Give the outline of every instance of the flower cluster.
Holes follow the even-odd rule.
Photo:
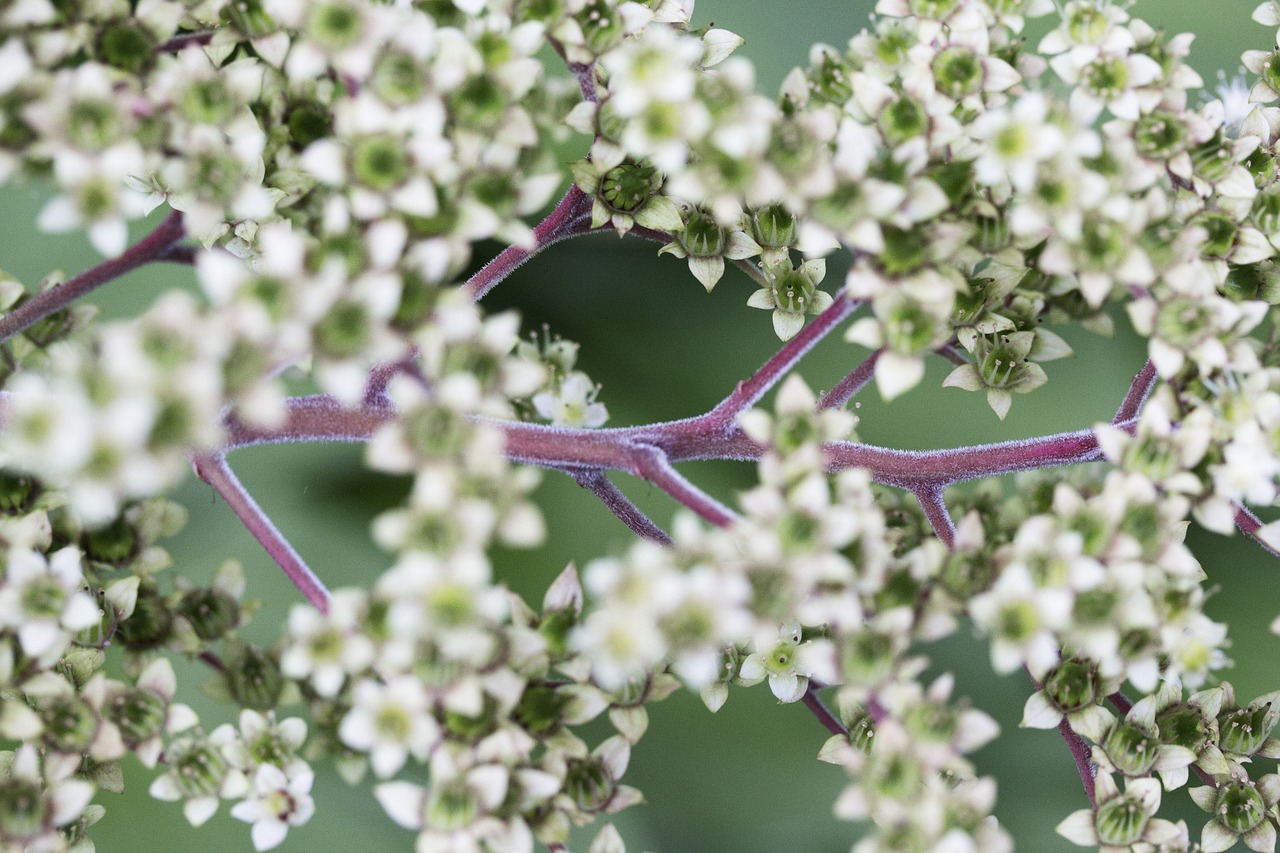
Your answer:
[[[0,181],[32,177],[49,187],[37,224],[47,231],[82,230],[108,261],[74,278],[52,274],[33,289],[0,273],[0,736],[0,848],[89,852],[98,791],[120,792],[127,753],[154,771],[150,791],[200,826],[227,800],[257,849],[274,848],[315,813],[313,761],[329,757],[350,782],[372,775],[372,799],[426,851],[566,849],[572,829],[642,800],[623,778],[654,703],[685,687],[716,712],[736,687],[763,684],[780,702],[805,704],[832,733],[818,756],[849,771],[835,814],[873,824],[857,851],[1010,850],[1013,841],[992,815],[997,790],[969,756],[998,735],[995,722],[931,669],[922,648],[970,625],[988,642],[993,670],[1031,675],[1022,723],[1066,736],[1092,805],[1059,824],[1068,840],[1109,852],[1191,849],[1191,829],[1156,816],[1165,795],[1198,776],[1202,850],[1276,849],[1280,776],[1256,768],[1279,755],[1280,693],[1241,705],[1226,681],[1227,626],[1205,615],[1208,572],[1184,543],[1190,521],[1222,534],[1237,527],[1280,552],[1280,521],[1264,525],[1247,507],[1280,503],[1280,106],[1280,49],[1243,54],[1254,81],[1209,99],[1188,62],[1190,35],[1166,36],[1110,0],[879,0],[872,23],[841,47],[817,44],[772,99],[759,94],[734,32],[693,23],[694,0],[467,0],[408,2],[265,0],[21,1],[0,7]],[[578,344],[549,334],[524,338],[516,313],[483,311],[475,302],[530,257],[570,237],[599,230],[656,241],[708,291],[746,273],[782,348],[705,415],[609,430],[602,390],[580,367]],[[1046,364],[1071,354],[1063,328],[1110,332],[1125,317],[1149,354],[1111,424],[1019,442],[915,453],[863,444],[844,405],[872,379],[886,399],[919,385],[934,354],[953,362],[943,386],[981,393],[998,417],[1051,380]],[[226,455],[248,445],[289,441],[362,441],[367,469],[407,480],[406,497],[371,524],[385,570],[367,587],[329,591],[233,476]],[[305,594],[274,639],[249,640],[256,607],[240,564],[225,562],[203,586],[174,571],[161,541],[181,528],[185,513],[165,498],[193,464]],[[543,541],[537,467],[571,475],[640,537],[633,546],[565,568],[536,608],[500,583],[502,550]],[[97,324],[77,298],[151,261],[192,266],[194,286],[169,288],[136,316]],[[821,397],[790,371],[820,339],[861,308],[844,337],[874,352]],[[200,660],[237,721],[205,730],[180,696],[172,658]],[[722,503],[673,467],[698,458],[755,461],[756,481]],[[668,534],[608,478],[615,469],[647,479],[682,505]],[[132,247],[127,226],[164,204],[169,215]],[[839,292],[825,291],[829,255],[851,255]],[[478,243],[497,238],[511,245],[469,276]],[[1071,474],[1030,474],[1009,489],[994,476],[1073,464]],[[620,834],[606,823],[590,851],[621,852]],[[1280,27],[1280,2],[1266,0],[1253,18]],[[559,189],[568,193],[539,225],[527,222]],[[1026,20],[1053,14],[1040,39],[1028,42]]]

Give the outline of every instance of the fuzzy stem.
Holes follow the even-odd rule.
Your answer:
[[[328,611],[329,593],[322,581],[315,575],[288,541],[238,480],[222,453],[197,455],[193,457],[193,466],[198,477],[212,487],[228,504],[238,518],[308,600],[324,614]]]
[[[1260,519],[1249,509],[1243,505],[1237,505],[1235,516],[1236,525],[1243,533],[1251,538],[1270,554],[1280,558],[1280,552],[1259,537],[1258,532],[1263,525]]]
[[[549,246],[574,236],[591,231],[592,197],[585,194],[574,184],[568,191],[554,210],[534,228],[534,245],[529,248],[513,245],[504,250],[469,279],[462,288],[472,300],[479,300],[520,266]]]
[[[948,509],[945,504],[943,493],[945,487],[939,486],[921,487],[913,490],[920,505],[937,536],[949,550],[954,549],[956,530],[953,520]]]
[[[599,469],[580,469],[569,472],[579,485],[591,491],[618,518],[630,529],[640,537],[668,546],[673,544],[671,537],[660,527],[650,519]]]
[[[1092,762],[1090,747],[1079,734],[1074,731],[1065,717],[1058,723],[1058,729],[1068,744],[1079,773],[1086,794],[1092,807],[1096,807],[1095,784],[1096,765]]]
[[[797,362],[801,359],[837,325],[851,314],[861,304],[851,300],[842,294],[835,299],[834,303],[803,328],[799,333],[788,341],[749,378],[739,384],[733,392],[707,414],[686,423],[696,423],[698,427],[718,431],[728,427],[741,413],[754,404],[794,367]]]
[[[802,700],[805,705],[813,714],[818,721],[833,735],[848,735],[848,730],[840,721],[826,706],[818,695],[815,683],[811,680]]]
[[[1150,394],[1158,378],[1154,365],[1149,359],[1133,380],[1130,387],[1112,422],[1119,423],[1136,417]]]
[[[116,257],[106,260],[52,288],[37,295],[0,318],[0,344],[48,316],[64,308],[99,287],[149,262],[168,259],[168,255],[185,235],[182,212],[173,210],[151,233]]]
[[[672,467],[666,454],[657,448],[644,445],[632,447],[633,472],[656,485],[681,504],[692,510],[709,523],[719,527],[728,527],[737,521],[738,515],[690,482]]]
[[[884,350],[882,348],[873,352],[847,375],[833,388],[821,397],[818,404],[818,410],[844,407],[874,376],[875,367]]]

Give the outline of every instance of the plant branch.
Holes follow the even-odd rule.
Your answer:
[[[118,256],[104,261],[54,287],[35,296],[0,318],[0,344],[37,322],[62,309],[99,287],[147,263],[160,260],[168,260],[167,255],[185,235],[182,212],[173,210],[152,232]]]
[[[1096,765],[1092,762],[1090,747],[1084,739],[1071,728],[1065,716],[1058,724],[1058,729],[1066,741],[1075,762],[1086,794],[1092,807],[1096,807],[1095,784]]]
[[[912,490],[937,536],[949,550],[954,549],[955,543],[956,527],[944,500],[944,486],[923,486]]]
[[[1250,537],[1272,556],[1280,557],[1280,551],[1259,537],[1258,532],[1263,525],[1260,519],[1249,509],[1243,505],[1237,505],[1235,515],[1235,522],[1240,531]]]
[[[671,537],[660,527],[650,519],[599,469],[576,469],[569,472],[580,486],[589,490],[618,518],[638,536],[668,546],[673,544]]]
[[[830,733],[834,735],[848,735],[848,730],[834,714],[826,706],[817,693],[818,687],[811,679],[802,700],[805,705]]]
[[[591,231],[592,197],[582,192],[575,183],[568,191],[554,210],[534,228],[534,243],[532,247],[513,245],[504,250],[476,273],[463,285],[463,289],[472,300],[479,300],[520,266],[549,246],[574,236]]]
[[[749,378],[739,384],[732,393],[708,413],[687,423],[718,431],[726,428],[744,411],[753,405],[779,381],[819,342],[837,325],[855,311],[860,303],[840,294],[830,306],[788,341]]]
[[[324,614],[328,611],[329,593],[322,581],[315,575],[288,541],[238,480],[222,453],[206,453],[193,456],[192,462],[197,476],[212,487],[227,503],[243,524],[309,601]]]
[[[1132,381],[1131,386],[1120,406],[1112,423],[1119,423],[1136,417],[1150,394],[1158,378],[1155,368],[1152,362],[1148,360]]]
[[[847,375],[833,388],[821,397],[818,404],[818,410],[844,407],[874,376],[875,366],[884,350],[882,348],[873,352]]]
[[[630,449],[634,462],[633,473],[655,484],[678,502],[692,510],[709,523],[719,527],[728,527],[737,521],[738,515],[690,482],[671,465],[667,455],[658,448],[646,445],[635,445]]]

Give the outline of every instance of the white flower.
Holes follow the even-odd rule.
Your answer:
[[[556,426],[595,428],[603,425],[608,417],[607,407],[602,403],[596,402],[597,386],[593,386],[587,376],[579,372],[573,372],[561,381],[554,392],[545,391],[535,395],[532,401],[539,416],[550,421]]]
[[[743,662],[739,674],[743,680],[750,682],[768,679],[771,692],[782,702],[794,702],[800,700],[808,690],[810,677],[817,675],[825,682],[834,681],[834,663],[830,641],[823,640],[801,640],[801,627],[794,622],[780,627],[775,642],[748,656]]]
[[[97,623],[101,616],[98,606],[82,587],[81,553],[78,548],[67,546],[48,557],[33,551],[18,548],[9,553],[3,583],[0,587],[0,626],[15,628],[24,653],[32,657],[53,661],[65,649],[72,635]]]
[[[432,715],[426,687],[418,677],[400,676],[385,684],[369,679],[358,682],[353,692],[354,705],[339,725],[339,736],[344,743],[354,749],[369,753],[374,772],[381,778],[386,778],[400,771],[410,754],[420,761],[425,761],[441,737],[440,726]]]
[[[247,798],[231,808],[231,815],[239,820],[252,823],[251,835],[255,849],[261,851],[274,848],[284,841],[289,827],[305,824],[314,813],[315,807],[310,792],[315,775],[309,769],[290,778],[279,768],[272,764],[261,764],[252,778],[252,788]]]

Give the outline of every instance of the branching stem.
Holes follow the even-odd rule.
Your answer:
[[[212,487],[228,504],[234,513],[308,600],[324,614],[328,611],[329,593],[322,581],[315,575],[288,541],[243,486],[228,465],[224,453],[195,455],[192,460],[197,476]]]
[[[511,274],[517,268],[549,246],[574,236],[590,232],[592,228],[591,223],[592,198],[573,185],[552,212],[534,228],[534,244],[530,247],[513,245],[504,250],[469,279],[463,289],[472,300],[479,300]]]
[[[618,518],[633,532],[640,537],[669,546],[674,543],[669,534],[645,515],[600,469],[579,469],[570,472],[576,482],[593,493]]]
[[[171,259],[169,254],[174,253],[176,262],[186,262],[174,247],[185,235],[182,212],[173,210],[151,233],[116,257],[106,260],[54,287],[35,296],[0,319],[0,344],[48,316],[66,307],[101,286],[149,262]]]

